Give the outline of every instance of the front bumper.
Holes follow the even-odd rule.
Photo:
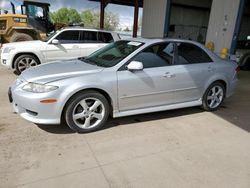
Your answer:
[[[10,69],[12,68],[13,55],[10,53],[1,53],[0,57],[0,61],[2,65]]]
[[[42,103],[39,101],[46,99],[55,99],[59,96],[58,91],[54,91],[46,93],[34,93],[23,91],[22,88],[27,82],[24,82],[19,85],[13,84],[10,88],[8,93],[10,102],[14,103],[13,104],[14,111],[18,114],[25,119],[34,123],[41,124],[60,124],[61,118],[61,114],[63,107],[58,101],[54,103]]]

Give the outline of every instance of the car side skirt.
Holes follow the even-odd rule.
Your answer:
[[[114,118],[126,116],[141,114],[155,112],[169,110],[177,109],[182,108],[190,107],[194,106],[198,106],[202,105],[202,100],[201,99],[197,100],[183,103],[172,104],[168,105],[152,107],[140,109],[136,109],[125,111],[114,112],[113,115]]]

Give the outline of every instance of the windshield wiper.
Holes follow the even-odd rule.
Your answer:
[[[78,58],[78,59],[84,62],[89,64],[98,66],[95,62],[91,60],[84,57],[82,57]]]

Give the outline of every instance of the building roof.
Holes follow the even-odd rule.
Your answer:
[[[122,5],[130,6],[134,6],[135,5],[135,1],[133,0],[107,0],[108,3]],[[139,0],[139,7],[143,7],[143,0]],[[88,0],[91,1],[99,2],[102,0]]]

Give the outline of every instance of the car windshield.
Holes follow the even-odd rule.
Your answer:
[[[126,57],[137,49],[144,44],[144,43],[133,41],[122,40],[110,44],[93,53],[85,58],[81,58],[84,62],[97,65],[97,66],[106,67],[111,67],[116,65],[117,64]]]

